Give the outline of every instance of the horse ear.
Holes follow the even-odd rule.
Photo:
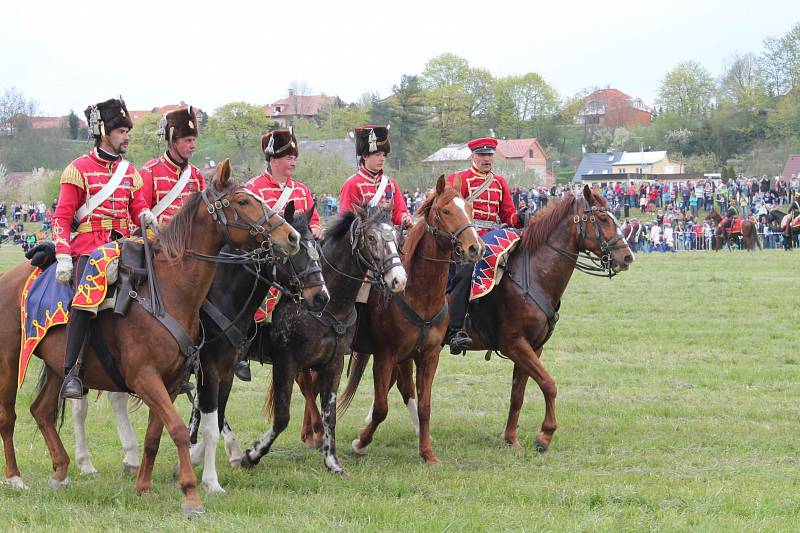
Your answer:
[[[317,202],[315,199],[311,207],[305,214],[306,219],[308,223],[310,223],[317,206]]]
[[[461,186],[462,184],[461,173],[459,172],[455,172],[453,175],[453,181],[451,186],[459,193],[460,196],[462,188]]]
[[[583,195],[587,202],[592,203],[593,196],[590,187],[586,184],[583,189]]]
[[[366,219],[367,217],[367,212],[358,204],[352,204],[353,212],[362,219]]]
[[[444,191],[446,183],[444,174],[441,174],[438,178],[436,182],[436,188],[435,186],[436,195],[441,195]]]
[[[215,180],[217,184],[217,189],[220,191],[224,190],[226,187],[231,175],[231,167],[229,158],[225,160],[217,165],[216,169],[216,173]]]
[[[287,203],[287,204],[284,211],[283,218],[288,221],[292,221],[294,217],[295,209],[295,205],[294,201],[291,201]]]

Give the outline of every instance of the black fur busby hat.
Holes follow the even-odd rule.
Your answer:
[[[390,152],[390,145],[388,137],[389,130],[388,126],[380,126],[366,125],[355,130],[356,152],[357,156],[362,157],[379,151],[384,152],[387,156]]]
[[[291,128],[287,129],[276,129],[261,136],[261,148],[267,161],[276,158],[280,158],[292,155],[296,157],[299,155],[298,148],[298,144]]]
[[[125,127],[129,129],[133,129],[133,124],[124,101],[121,96],[119,99],[112,99],[87,107],[84,112],[87,120],[89,134],[91,137],[98,138],[116,128]]]
[[[162,133],[169,144],[179,138],[193,136],[197,137],[199,133],[197,120],[195,110],[191,105],[174,110],[165,114],[161,122],[161,128],[158,133]]]

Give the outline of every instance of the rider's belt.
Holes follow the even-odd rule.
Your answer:
[[[501,226],[499,222],[493,221],[475,219],[473,222],[474,226],[480,229],[486,229],[490,230],[499,229]]]
[[[115,219],[101,219],[97,220],[87,221],[79,224],[75,232],[79,234],[101,231],[119,230],[128,228],[127,220]]]

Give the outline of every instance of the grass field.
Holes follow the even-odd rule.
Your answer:
[[[127,530],[282,531],[378,530],[385,531],[792,531],[800,525],[800,350],[798,290],[800,252],[640,254],[630,271],[608,281],[576,273],[563,300],[561,320],[544,353],[545,364],[559,385],[558,412],[560,425],[549,452],[539,455],[532,442],[544,412],[540,391],[530,382],[521,420],[522,451],[510,450],[499,437],[507,414],[512,364],[496,357],[486,363],[480,352],[457,358],[444,350],[434,389],[432,422],[433,446],[444,466],[428,468],[419,461],[414,433],[398,394],[393,390],[389,419],[381,426],[366,458],[356,459],[346,454],[371,400],[371,378],[365,380],[353,406],[338,422],[339,449],[348,477],[344,480],[327,473],[317,452],[303,448],[297,437],[303,407],[295,394],[292,424],[254,471],[230,470],[220,445],[219,473],[227,495],[204,495],[207,514],[189,522],[179,514],[181,495],[171,476],[177,452],[165,436],[154,473],[154,498],[137,498],[132,480],[121,473],[122,458],[110,408],[104,399],[90,406],[89,438],[99,475],[83,476],[71,465],[69,489],[57,493],[45,486],[52,467],[45,446],[29,413],[37,368],[32,368],[18,400],[17,451],[24,479],[31,489],[22,493],[0,485],[0,529],[61,529],[87,531]],[[242,440],[248,444],[267,428],[261,414],[267,369],[255,366],[252,384],[237,382],[228,416]],[[141,440],[145,424],[145,409],[132,415]],[[0,252],[4,269],[18,260],[5,246]],[[68,420],[61,434],[72,452],[72,428]]]

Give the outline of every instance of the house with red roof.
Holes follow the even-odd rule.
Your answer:
[[[327,104],[338,104],[339,98],[323,95],[298,95],[294,89],[289,89],[287,97],[266,105],[263,108],[268,118],[276,122],[282,127],[286,127],[292,125],[295,120],[302,119],[318,120],[323,107]]]
[[[150,114],[157,114],[162,117],[164,114],[189,105],[183,101],[177,104],[170,104],[160,107],[155,107],[149,110],[129,110],[129,114],[134,125],[143,117]],[[204,122],[205,114],[203,110],[193,105],[193,107],[198,120],[201,124]]]
[[[654,109],[648,106],[639,98],[634,98],[615,88],[608,87],[596,90],[584,98],[584,107],[576,117],[576,123],[583,125],[609,128],[626,127],[637,125],[651,125]]]
[[[535,170],[540,176],[545,177],[550,174],[548,166],[548,156],[544,149],[536,138],[528,138],[526,139],[504,139],[498,140],[497,151],[507,160],[520,162],[526,170]]]
[[[782,173],[782,177],[786,180],[790,180],[797,177],[800,177],[800,155],[790,155],[788,158]]]

